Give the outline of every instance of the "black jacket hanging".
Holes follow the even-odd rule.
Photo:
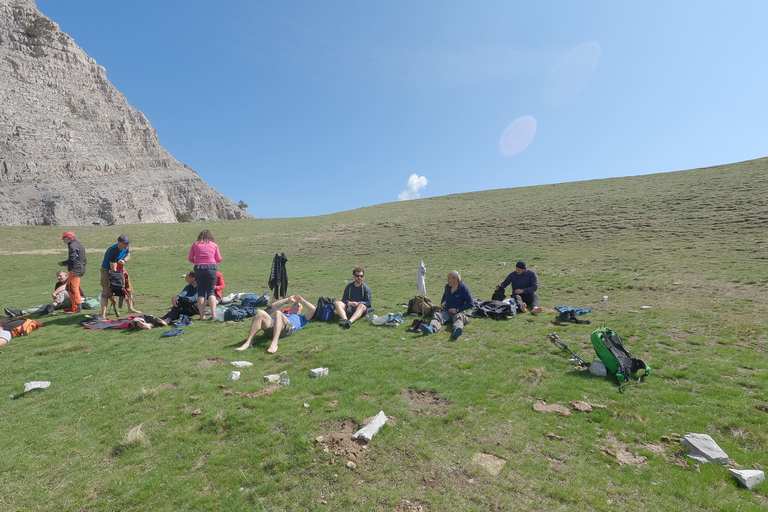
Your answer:
[[[268,286],[272,291],[274,299],[281,298],[285,298],[287,289],[288,280],[285,265],[288,260],[284,253],[276,253],[272,265],[268,282]]]

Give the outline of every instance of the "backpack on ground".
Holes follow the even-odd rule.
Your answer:
[[[414,313],[421,316],[432,316],[434,312],[439,310],[441,308],[433,304],[427,296],[421,295],[416,295],[413,299],[409,300],[408,307],[406,314],[410,314]]]
[[[13,337],[25,336],[34,330],[43,326],[43,324],[33,319],[22,318],[11,320],[5,323],[4,329],[10,331]]]
[[[609,328],[602,327],[591,333],[591,340],[597,355],[605,365],[609,375],[615,375],[619,382],[626,382],[632,377],[638,376],[641,377],[651,373],[651,368],[643,361],[634,357],[624,346],[618,334]]]
[[[568,322],[582,324],[589,324],[592,322],[588,320],[582,320],[578,318],[576,312],[573,310],[568,310],[559,313],[557,320],[562,323],[563,322]]]
[[[337,300],[335,298],[323,297],[319,297],[316,308],[314,316],[315,319],[321,321],[331,321],[335,310],[334,304]]]
[[[498,290],[495,290],[492,296],[491,300],[494,301],[504,301],[506,297],[504,290],[504,289],[499,288]]]
[[[244,307],[252,307],[252,308],[265,306],[268,304],[270,297],[268,293],[260,296],[253,294],[249,294],[243,297],[241,301],[241,306]]]

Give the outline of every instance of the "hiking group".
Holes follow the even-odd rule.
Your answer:
[[[222,302],[222,292],[225,287],[223,275],[217,269],[223,258],[210,230],[204,229],[190,248],[188,260],[195,268],[184,275],[187,285],[171,299],[171,309],[158,319],[149,315],[134,318],[132,326],[149,330],[155,326],[167,326],[181,317],[197,315],[200,320],[215,319],[217,305]],[[272,340],[266,352],[275,354],[280,339],[287,337],[304,328],[315,315],[316,307],[298,294],[274,301],[266,310],[255,310],[247,338],[236,350],[241,351],[253,346],[253,338],[259,331]],[[52,314],[55,309],[65,309],[65,314],[81,313],[81,302],[84,298],[80,285],[86,266],[85,250],[71,231],[61,234],[62,241],[68,245],[68,258],[58,264],[67,267],[68,272],[59,271],[51,302],[22,310],[5,309],[6,315],[12,318],[32,314]],[[469,320],[467,312],[475,307],[475,301],[457,269],[448,273],[440,305],[432,307],[418,322],[418,329],[425,335],[435,334],[448,324],[452,326],[450,338],[456,340],[462,335]],[[135,315],[142,315],[134,308],[133,291],[125,266],[130,259],[130,237],[120,234],[117,243],[106,249],[100,270],[101,298],[101,318],[106,319],[109,303],[115,303],[114,297],[125,298],[129,311]],[[365,273],[363,267],[355,267],[352,272],[353,280],[345,287],[341,300],[328,299],[339,319],[339,325],[346,329],[373,310],[371,289],[364,281]],[[537,294],[538,278],[536,272],[527,268],[526,261],[517,261],[516,269],[497,285],[493,300],[504,300],[504,288],[511,286],[510,306],[522,312],[542,313]],[[269,285],[276,294],[284,297],[288,282],[285,267],[287,260],[283,252],[275,256],[270,274]],[[0,346],[11,340],[11,333],[2,327],[9,321],[0,316]],[[423,289],[423,276],[425,272],[422,261],[419,271]],[[206,306],[210,307],[211,317],[206,317]]]

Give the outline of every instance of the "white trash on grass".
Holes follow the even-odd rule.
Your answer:
[[[384,412],[380,411],[366,426],[362,428],[352,435],[352,439],[356,439],[361,438],[368,442],[375,436],[388,420]]]

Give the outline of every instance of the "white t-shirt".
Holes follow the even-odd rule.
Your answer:
[[[12,335],[10,331],[4,330],[0,330],[0,338],[2,338],[9,342],[11,341],[12,337]]]

